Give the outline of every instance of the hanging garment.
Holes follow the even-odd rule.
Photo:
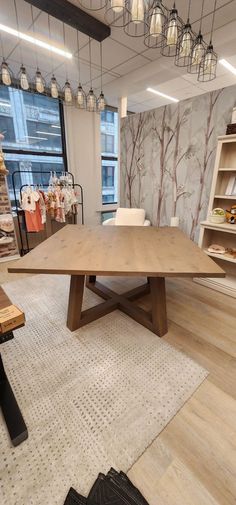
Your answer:
[[[44,230],[44,225],[41,212],[40,203],[41,196],[39,191],[32,190],[32,187],[27,187],[22,193],[21,204],[21,208],[25,211],[25,216],[26,228],[28,232],[38,232]]]

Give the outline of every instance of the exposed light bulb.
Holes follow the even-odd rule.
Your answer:
[[[142,0],[132,0],[131,14],[131,18],[132,22],[137,23],[141,23],[144,19],[144,1]]]
[[[119,13],[123,11],[125,4],[125,0],[111,0],[111,7],[115,13]]]
[[[29,83],[28,78],[25,67],[22,65],[20,69],[20,86],[23,90],[27,91],[29,88]]]
[[[204,72],[210,73],[210,74],[214,72],[214,69],[215,65],[216,65],[214,56],[212,51],[210,48],[209,52],[208,50],[204,59],[204,65],[203,63],[204,68]]]
[[[7,85],[5,86],[10,86],[12,81],[8,65],[6,62],[3,62],[1,66],[1,76],[3,84]]]
[[[45,87],[43,79],[40,71],[38,69],[36,72],[35,83],[36,89],[38,93],[43,93],[45,91]]]
[[[81,107],[85,105],[85,95],[83,90],[81,84],[79,84],[77,92],[77,104]]]
[[[178,33],[177,20],[175,19],[171,19],[168,24],[167,35],[167,46],[174,45],[176,45],[178,40]]]
[[[50,89],[52,98],[53,98],[57,99],[59,95],[59,93],[58,84],[56,79],[53,75],[51,79],[51,84]]]
[[[66,103],[71,103],[73,99],[72,91],[70,83],[67,81],[66,81],[64,89],[64,98]]]
[[[201,34],[200,32],[197,38],[193,49],[191,65],[200,65],[202,59],[204,55],[205,50],[202,42],[203,38]]]
[[[94,111],[96,108],[96,98],[93,92],[93,89],[91,88],[87,97],[87,109],[90,111]]]
[[[155,7],[152,14],[151,18],[150,29],[150,35],[154,37],[157,37],[162,34],[162,28],[163,30],[162,21],[162,9],[161,11],[160,7]]]
[[[98,99],[97,106],[98,111],[101,112],[105,110],[106,104],[104,95],[102,91],[101,91],[100,95]]]
[[[180,53],[179,53],[181,57],[186,57],[190,56],[191,53],[192,41],[191,35],[189,31],[185,31],[185,33],[183,34],[180,46]]]

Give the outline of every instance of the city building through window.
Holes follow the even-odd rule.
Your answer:
[[[33,172],[58,171],[62,172],[66,170],[66,157],[64,137],[62,109],[58,100],[53,99],[38,94],[32,93],[1,85],[0,88],[0,131],[4,136],[2,143],[3,150],[5,154],[5,163],[9,171],[8,182],[11,200],[14,201],[12,181],[12,172],[19,170],[26,173],[21,174],[15,179],[17,190],[24,184],[47,184],[49,181],[49,176],[45,174],[44,177]]]
[[[102,203],[104,204],[117,203],[118,199],[118,112],[107,110],[101,113],[101,144],[102,166]]]

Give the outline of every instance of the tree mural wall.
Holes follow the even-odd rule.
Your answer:
[[[236,85],[220,90],[215,91],[190,99],[139,114],[130,115],[121,121],[121,205],[129,207],[143,207],[152,223],[158,226],[169,225],[171,216],[180,216],[180,227],[194,240],[198,241],[199,225],[206,217],[214,163],[214,157],[218,136],[225,134],[227,124],[231,119],[232,109],[236,103]]]

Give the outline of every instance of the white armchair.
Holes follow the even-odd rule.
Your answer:
[[[103,222],[103,225],[129,226],[150,226],[151,224],[149,220],[145,219],[145,211],[144,209],[134,208],[118,208],[115,217],[113,218],[108,219]]]

